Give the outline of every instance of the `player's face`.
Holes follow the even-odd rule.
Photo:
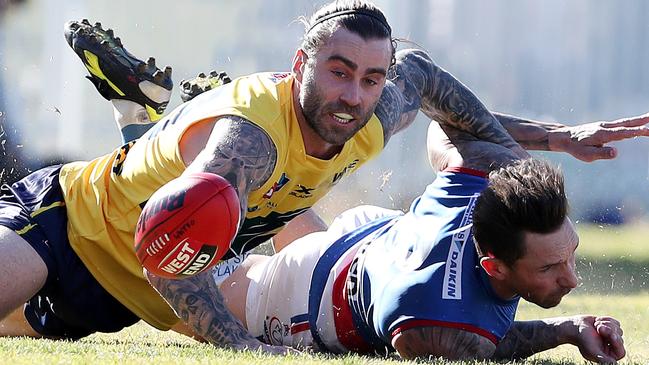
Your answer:
[[[525,232],[524,237],[526,252],[524,256],[515,262],[510,273],[509,281],[513,290],[526,300],[545,308],[553,307],[559,304],[562,298],[578,285],[578,280],[575,270],[575,251],[579,242],[577,234],[570,220],[566,218],[562,226],[555,232],[547,234],[541,234]]]
[[[301,84],[300,95],[300,104],[307,124],[318,138],[329,144],[338,146],[343,144],[365,125],[371,117],[381,95],[386,79],[386,74],[391,62],[391,42],[388,38],[366,40],[344,28],[340,28],[333,32],[330,38],[305,64],[302,74],[298,74],[298,80]]]

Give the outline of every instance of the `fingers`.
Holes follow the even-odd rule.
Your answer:
[[[649,121],[649,113],[638,116],[629,118],[620,119],[613,121],[608,122],[604,122],[601,124],[604,128],[625,127],[637,127],[646,125]]]
[[[624,357],[626,353],[624,346],[623,331],[618,321],[609,317],[598,317],[595,321],[594,325],[603,342],[605,347],[604,352],[615,361]]]
[[[615,147],[607,146],[583,146],[570,152],[574,157],[585,162],[591,162],[596,160],[609,159],[614,159],[617,155],[617,150]]]
[[[645,136],[649,136],[649,128],[645,127],[617,127],[613,128],[607,128],[599,130],[596,134],[595,138],[599,144],[604,144],[609,142],[622,140],[636,137]]]

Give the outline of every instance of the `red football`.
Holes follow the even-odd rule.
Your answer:
[[[179,278],[194,275],[216,264],[227,251],[237,232],[240,215],[240,203],[234,188],[223,178],[214,174],[202,172],[184,175],[171,181],[155,192],[147,202],[139,218],[135,235],[135,251],[140,262],[148,271],[158,276],[168,278]]]

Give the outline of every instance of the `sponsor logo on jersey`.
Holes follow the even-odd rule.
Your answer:
[[[359,159],[355,159],[351,162],[340,171],[334,174],[333,180],[332,181],[332,185],[334,185],[338,183],[343,176],[349,172],[353,171],[358,165],[359,161]]]
[[[299,198],[309,198],[312,196],[312,192],[316,189],[314,188],[310,188],[300,184],[298,184],[296,188],[291,192],[290,191],[289,195]]]
[[[214,266],[212,270],[212,275],[214,279],[216,284],[219,285],[237,269],[245,259],[247,257],[252,253],[247,252],[241,255],[238,255],[232,258],[221,262]]]
[[[268,199],[270,199],[274,193],[278,191],[287,184],[290,180],[286,175],[286,173],[282,173],[282,174],[279,180],[273,184],[273,185],[263,196],[263,198]]]
[[[270,201],[268,201],[265,205],[266,208],[271,209],[275,209],[277,207],[277,203]]]
[[[476,193],[470,199],[459,226],[459,230],[454,233],[451,239],[450,247],[446,263],[444,279],[442,289],[442,299],[458,300],[462,300],[462,270],[463,252],[468,240],[471,235],[472,223],[472,216],[477,198],[480,193]]]

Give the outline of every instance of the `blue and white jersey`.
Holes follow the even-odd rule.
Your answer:
[[[496,344],[504,337],[513,322],[519,298],[501,300],[493,291],[486,273],[480,268],[472,234],[472,215],[476,200],[487,184],[485,177],[463,172],[442,171],[421,196],[414,201],[409,212],[398,218],[386,231],[358,250],[357,254],[348,278],[347,292],[353,318],[360,336],[375,349],[389,347],[393,336],[400,332],[413,327],[434,326],[457,328],[484,336]]]

